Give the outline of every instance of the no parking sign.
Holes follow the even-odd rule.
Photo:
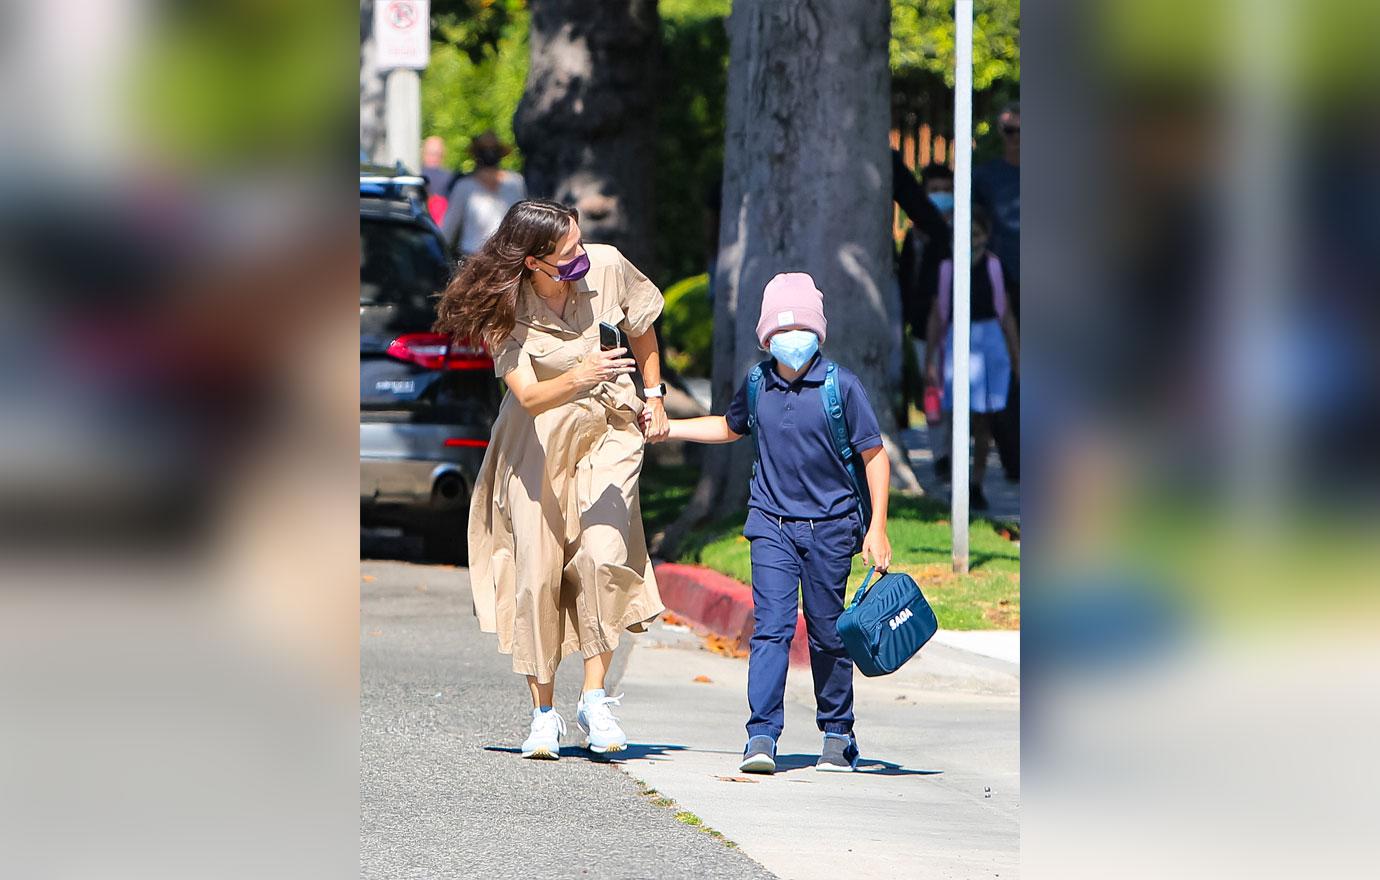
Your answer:
[[[429,0],[374,0],[374,34],[378,53],[377,62],[380,70],[400,68],[421,70],[427,66],[430,46],[429,21]]]

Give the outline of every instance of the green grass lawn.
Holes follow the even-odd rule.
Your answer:
[[[951,572],[949,506],[931,498],[918,498],[892,493],[888,531],[894,554],[892,571],[904,571],[916,579],[936,613],[941,626],[948,629],[1014,629],[1020,627],[1020,546],[1002,535],[1003,526],[984,519],[974,519],[970,526],[970,572],[962,576]],[[744,512],[699,529],[684,544],[678,561],[703,565],[746,583],[752,582],[748,542],[741,534]],[[645,470],[641,487],[644,518],[649,534],[657,531],[673,520],[688,500],[699,471],[689,467],[664,467]],[[847,594],[850,599],[868,569],[855,557]]]

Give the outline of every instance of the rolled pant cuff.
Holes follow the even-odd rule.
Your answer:
[[[852,723],[826,723],[828,724],[819,725],[819,729],[824,733],[844,735],[852,735],[853,731],[853,727]]]

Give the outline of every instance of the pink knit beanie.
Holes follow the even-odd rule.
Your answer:
[[[779,330],[796,329],[810,330],[817,334],[822,344],[825,340],[827,323],[823,311],[822,293],[817,288],[811,276],[806,273],[779,273],[765,286],[761,314],[756,329],[757,336],[763,349],[767,349],[769,337]]]

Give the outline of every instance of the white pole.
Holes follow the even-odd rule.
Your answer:
[[[395,68],[388,71],[386,77],[386,139],[389,165],[399,161],[412,173],[420,172],[420,79],[418,70],[405,68]]]
[[[955,158],[955,189],[953,263],[953,376],[951,474],[951,507],[953,571],[966,574],[969,566],[969,473],[970,391],[969,387],[971,231],[972,59],[972,32],[973,0],[955,0],[956,34],[955,116],[953,146]]]

